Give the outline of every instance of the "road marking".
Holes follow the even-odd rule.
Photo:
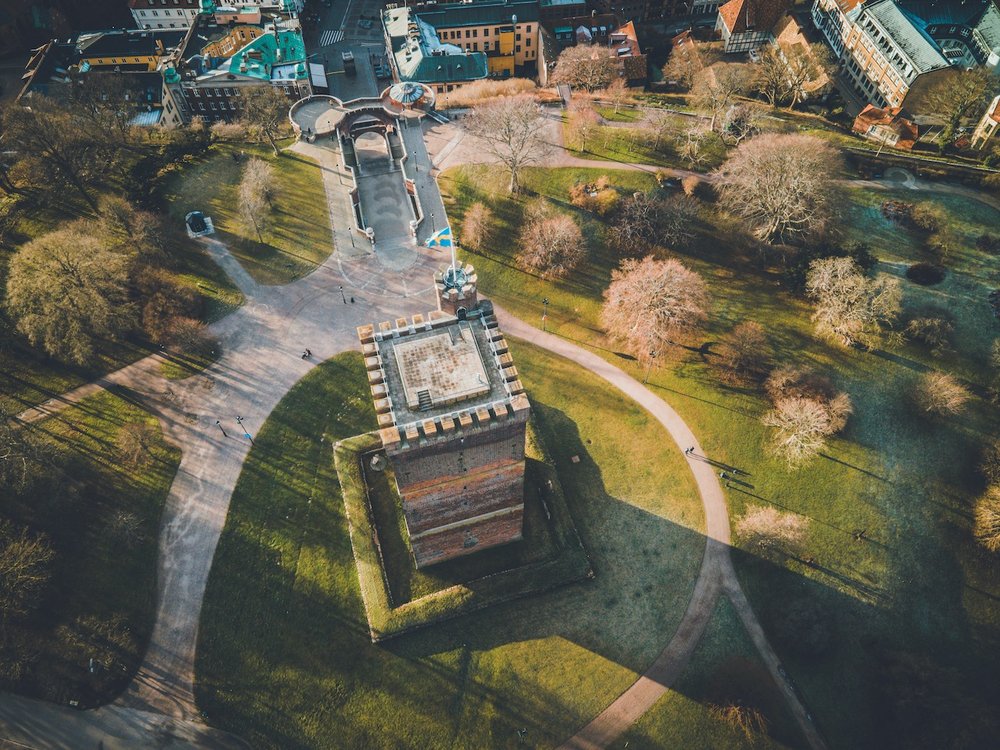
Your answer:
[[[319,46],[323,47],[338,43],[343,40],[344,32],[341,28],[337,30],[325,30],[320,37]]]

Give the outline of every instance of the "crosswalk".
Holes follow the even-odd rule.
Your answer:
[[[319,44],[322,48],[323,47],[338,43],[344,39],[344,31],[339,29],[337,30],[324,30],[320,37]]]

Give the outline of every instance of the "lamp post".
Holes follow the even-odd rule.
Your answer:
[[[547,331],[547,306],[549,302],[547,298],[543,298],[542,302],[543,306],[542,323],[543,331]]]
[[[246,429],[244,425],[242,416],[237,416],[236,420],[240,426],[243,431],[244,435],[249,441],[251,445],[254,445],[254,442],[250,434]]]
[[[644,384],[648,383],[648,380],[653,362],[658,353],[652,349],[649,353],[649,358],[646,371],[643,382]]]
[[[346,304],[346,299],[343,288],[343,285],[339,285],[339,290],[341,294],[343,303]]]
[[[216,424],[219,428],[224,436],[224,437],[228,437],[228,435],[225,430],[221,425],[221,421],[217,419]]]

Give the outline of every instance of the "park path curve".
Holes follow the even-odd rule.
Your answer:
[[[774,681],[787,703],[812,750],[824,750],[825,744],[781,666],[737,578],[730,554],[731,536],[727,503],[713,465],[707,461],[694,433],[672,407],[642,384],[608,361],[566,339],[537,329],[494,305],[496,314],[506,335],[525,340],[572,361],[600,377],[648,411],[666,430],[680,450],[693,449],[687,459],[704,506],[707,539],[703,561],[689,605],[672,639],[640,678],[582,729],[561,746],[561,750],[602,750],[622,734],[666,693],[680,675],[701,639],[720,594],[724,593],[731,601]]]

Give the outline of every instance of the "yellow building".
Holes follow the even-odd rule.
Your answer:
[[[81,65],[85,64],[91,69],[107,68],[134,71],[156,71],[162,60],[172,54],[183,41],[185,34],[184,30],[157,32],[145,30],[112,30],[80,33],[75,42]]]
[[[436,29],[442,43],[454,45],[472,52],[482,52],[487,56],[489,76],[506,77],[533,73],[537,65],[539,46],[539,9],[537,0],[512,0],[508,2],[445,3],[432,10],[419,10],[419,17]]]

